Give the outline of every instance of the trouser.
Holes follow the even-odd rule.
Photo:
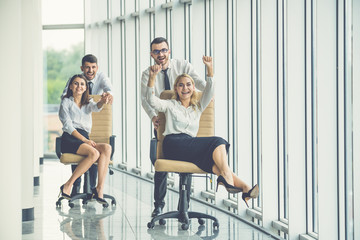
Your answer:
[[[154,177],[154,204],[155,208],[159,207],[163,208],[165,204],[165,201],[164,201],[167,190],[167,177],[168,173],[166,172],[155,172]],[[188,203],[190,202],[190,198],[191,188],[192,177],[189,177],[186,184],[187,196]],[[157,132],[154,128],[154,134],[157,139]],[[152,164],[154,165],[154,161]]]
[[[88,170],[89,171],[90,185],[90,189],[92,189],[96,187],[97,178],[97,174],[98,170],[97,165],[93,164]],[[73,185],[73,188],[78,190],[76,191],[79,192],[80,188],[81,181],[81,177],[77,178],[79,179],[76,179]],[[72,165],[72,172],[74,172],[77,166],[78,165]],[[82,189],[86,189],[84,185],[84,188]],[[85,180],[84,183],[85,184]]]
[[[154,200],[155,200],[154,204],[155,208],[159,207],[163,208],[165,204],[165,203],[164,199],[167,191],[167,177],[168,173],[166,172],[155,172],[154,179],[155,186],[154,187]],[[188,203],[190,202],[190,198],[191,188],[192,177],[188,177],[187,180],[186,184],[187,196]]]

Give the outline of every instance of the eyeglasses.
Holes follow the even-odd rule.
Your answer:
[[[160,52],[164,54],[165,53],[167,53],[169,49],[164,48],[160,50],[156,50],[156,49],[151,52],[155,55],[159,55],[160,53]]]

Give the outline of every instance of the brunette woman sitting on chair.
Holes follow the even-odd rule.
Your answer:
[[[236,193],[243,192],[242,197],[248,207],[247,201],[252,198],[257,198],[259,194],[259,188],[257,184],[252,188],[231,171],[227,163],[227,153],[230,145],[227,141],[220,137],[196,137],[199,127],[199,123],[201,115],[212,99],[214,91],[213,66],[212,57],[204,56],[203,61],[207,69],[207,73],[206,86],[200,99],[198,99],[193,79],[189,75],[185,74],[179,75],[174,84],[174,90],[175,94],[174,99],[168,100],[162,100],[155,96],[153,87],[155,83],[156,76],[161,70],[161,65],[155,65],[150,67],[150,74],[148,82],[147,97],[151,106],[160,112],[164,112],[166,119],[165,131],[164,132],[163,151],[165,159],[178,160],[192,162],[204,171],[218,176],[217,181],[217,190],[219,184],[224,186],[229,193]]]
[[[80,74],[72,77],[70,81],[66,96],[63,99],[60,106],[59,117],[63,125],[63,130],[64,132],[61,138],[61,149],[62,153],[71,153],[86,156],[86,158],[79,163],[72,175],[67,182],[60,187],[60,195],[64,198],[70,200],[71,189],[75,180],[81,176],[97,161],[98,167],[98,182],[96,187],[92,191],[92,198],[102,204],[107,204],[106,200],[103,197],[103,188],[111,154],[111,147],[109,144],[101,143],[96,143],[89,138],[92,125],[92,119],[91,112],[98,112],[102,110],[103,105],[109,103],[109,97],[104,95],[97,103],[92,100],[94,99],[89,98],[89,92],[87,82],[84,76]]]

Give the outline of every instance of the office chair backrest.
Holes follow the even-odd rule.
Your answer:
[[[205,137],[214,136],[214,103],[212,100],[207,107],[203,112],[200,119],[199,130],[197,134],[198,137]],[[162,143],[164,139],[163,133],[165,130],[165,125],[166,121],[164,113],[160,112],[162,113],[157,114],[160,121],[157,137],[158,135],[157,154],[157,159],[162,159],[164,158],[162,148]],[[160,98],[163,99],[171,99],[174,94],[174,90],[166,90],[161,93]],[[199,96],[200,98],[202,94],[200,91]]]
[[[90,135],[90,139],[98,143],[109,143],[110,136],[112,136],[112,105],[106,104],[103,107],[102,111],[98,112],[93,112],[92,115],[92,129]],[[91,96],[96,103],[101,97],[100,95],[91,95]]]

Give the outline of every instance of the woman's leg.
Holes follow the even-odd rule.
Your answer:
[[[76,153],[80,155],[88,156],[86,158],[79,163],[69,180],[64,184],[63,192],[66,194],[70,195],[71,191],[71,188],[76,179],[83,175],[92,165],[99,158],[100,154],[98,150],[91,146],[85,143],[82,143]]]
[[[100,156],[98,160],[98,183],[96,188],[99,198],[103,198],[103,188],[105,181],[106,175],[108,170],[108,166],[110,161],[111,151],[112,150],[110,145],[108,144],[102,143],[98,143],[95,148],[100,152]]]
[[[215,149],[213,153],[213,159],[215,164],[212,169],[214,173],[218,176],[221,175],[224,177],[228,184],[232,185],[239,188],[243,189],[243,192],[248,192],[251,188],[243,181],[237,176],[235,175],[229,167],[227,161],[227,152],[224,144],[223,144],[221,145],[220,145],[216,148]]]

